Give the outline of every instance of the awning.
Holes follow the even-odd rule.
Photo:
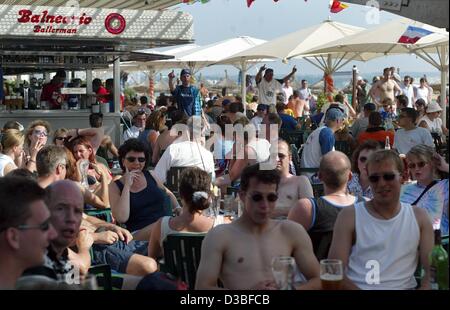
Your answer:
[[[121,9],[158,10],[164,9],[175,5],[180,4],[180,0],[110,0],[78,0],[80,7],[103,8]],[[31,5],[54,6],[66,6],[70,5],[73,1],[61,0],[0,0],[0,4],[17,5]]]

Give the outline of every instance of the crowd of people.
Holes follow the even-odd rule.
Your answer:
[[[63,288],[61,283],[76,272],[84,279],[93,265],[106,264],[123,276],[117,285],[120,289],[144,289],[167,288],[158,284],[166,236],[177,233],[205,234],[194,289],[279,289],[271,271],[271,260],[278,256],[293,256],[296,266],[297,289],[321,289],[319,261],[325,258],[341,259],[346,269],[343,289],[430,289],[430,252],[433,245],[433,230],[439,230],[443,236],[448,236],[448,164],[441,154],[447,152],[448,130],[439,118],[442,108],[434,99],[425,79],[415,89],[409,76],[400,81],[392,68],[386,68],[369,90],[363,78],[358,78],[356,104],[349,102],[344,93],[337,93],[332,101],[320,107],[313,106],[313,96],[305,79],[298,91],[291,88],[290,81],[297,68],[280,80],[275,79],[273,70],[262,65],[256,76],[257,94],[248,105],[242,97],[214,94],[191,85],[191,73],[187,68],[181,71],[179,85],[174,85],[175,72],[169,74],[170,97],[161,94],[154,107],[145,100],[123,108],[124,129],[119,146],[104,131],[101,113],[90,114],[90,128],[57,128],[54,132],[48,122],[36,119],[25,128],[17,120],[2,125],[0,156],[0,289]],[[216,209],[229,193],[237,193],[239,213],[229,218]],[[367,282],[367,263],[376,260],[379,265],[380,282]],[[282,139],[280,133],[304,133],[301,145]],[[169,188],[172,168],[183,168],[173,193]],[[424,272],[419,285],[414,276],[419,265]],[[94,216],[99,209],[110,215],[105,218]],[[348,148],[337,150],[337,142],[345,142]],[[111,169],[113,160],[118,160],[121,169]]]

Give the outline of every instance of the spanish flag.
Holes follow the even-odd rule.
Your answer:
[[[332,0],[332,2],[330,4],[330,12],[333,13],[337,13],[349,7],[347,6],[349,5],[344,4],[337,0]]]

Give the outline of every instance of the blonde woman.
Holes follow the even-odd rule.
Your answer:
[[[9,129],[1,133],[1,137],[2,153],[0,153],[0,177],[4,176],[13,170],[23,165],[24,153],[23,149],[24,141],[24,135],[21,131],[14,129]]]
[[[31,123],[26,131],[25,136],[25,153],[27,157],[26,168],[32,172],[36,172],[36,156],[39,151],[46,145],[51,128],[49,122],[41,120],[36,120]]]

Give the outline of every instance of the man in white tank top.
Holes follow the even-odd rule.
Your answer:
[[[420,254],[420,262],[425,271],[421,284],[422,289],[430,289],[430,274],[429,255],[433,246],[433,229],[430,221],[424,210],[408,204],[400,203],[400,190],[403,179],[403,163],[395,151],[389,150],[381,150],[373,153],[369,158],[367,164],[369,178],[374,195],[373,200],[345,208],[339,214],[335,224],[332,243],[328,257],[342,260],[348,271],[344,283],[345,288],[380,290],[414,289],[417,285],[414,276]]]

